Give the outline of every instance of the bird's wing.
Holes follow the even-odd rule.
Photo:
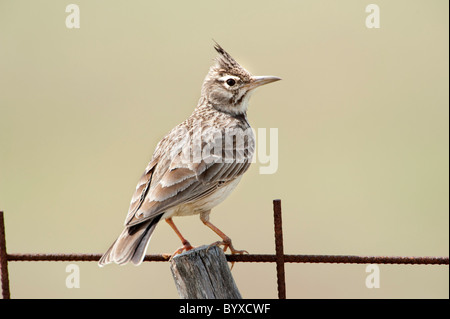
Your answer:
[[[125,220],[125,225],[127,225],[130,219],[132,219],[134,215],[140,208],[149,190],[151,183],[154,170],[157,163],[156,159],[152,159],[146,168],[137,185],[130,204],[127,216]]]
[[[219,187],[229,183],[242,175],[248,168],[251,163],[254,149],[254,143],[245,149],[246,156],[225,159],[226,147],[220,155],[211,155],[203,156],[198,160],[193,160],[191,156],[185,157],[193,149],[192,145],[189,141],[185,143],[181,142],[176,146],[168,147],[168,151],[161,153],[159,157],[153,159],[147,167],[136,188],[126,220],[126,226],[132,226],[163,213],[167,210],[180,204],[200,199],[212,193]],[[205,141],[202,150],[209,142]]]

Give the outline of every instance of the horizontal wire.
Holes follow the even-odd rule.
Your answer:
[[[399,264],[422,265],[449,265],[449,257],[437,257],[431,256],[421,257],[399,256],[363,256],[341,255],[284,255],[284,263],[327,263],[360,264]],[[98,261],[102,256],[102,254],[7,254],[8,261]],[[277,261],[277,256],[269,254],[246,254],[244,255],[226,255],[227,261],[232,262],[264,262],[269,263]],[[169,261],[170,256],[166,254],[157,254],[153,255],[145,255],[144,262],[164,262]]]

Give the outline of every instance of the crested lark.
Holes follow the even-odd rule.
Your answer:
[[[141,263],[152,234],[159,221],[163,218],[172,227],[181,240],[183,245],[176,253],[193,248],[181,234],[172,221],[172,217],[199,214],[201,221],[221,237],[223,241],[216,243],[224,246],[224,250],[230,248],[232,254],[245,252],[235,250],[230,239],[208,220],[211,209],[224,200],[236,186],[252,161],[255,147],[255,137],[246,116],[249,98],[257,87],[281,79],[273,76],[254,76],[241,66],[221,47],[216,42],[215,49],[219,53],[204,80],[198,105],[190,117],[169,132],[158,144],[151,160],[136,187],[125,222],[125,229],[99,261],[100,266],[110,263],[124,264],[130,261],[137,265]]]

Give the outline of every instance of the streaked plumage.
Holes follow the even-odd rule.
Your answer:
[[[202,86],[201,95],[198,105],[190,117],[170,131],[158,144],[151,160],[136,187],[125,221],[125,228],[119,237],[99,261],[100,266],[113,262],[123,264],[131,261],[135,264],[141,263],[154,228],[161,219],[166,219],[178,234],[171,217],[199,214],[203,222],[221,236],[226,247],[230,247],[232,253],[239,252],[233,249],[230,239],[208,221],[210,210],[224,200],[236,186],[252,161],[255,147],[255,139],[246,115],[248,100],[254,88],[280,79],[275,77],[254,77],[216,43],[215,49],[219,54],[209,71]],[[180,251],[192,248],[188,242],[179,234],[184,246]]]

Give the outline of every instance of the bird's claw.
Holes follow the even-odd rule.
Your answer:
[[[209,245],[207,249],[208,249],[213,246],[219,246],[217,247],[223,246],[223,251],[226,252],[228,248],[229,248],[232,255],[239,254],[249,254],[248,251],[244,250],[236,250],[233,246],[231,242],[231,240],[225,240],[223,241],[218,241],[213,243]]]
[[[236,250],[233,246],[230,239],[227,240],[219,241],[213,243],[208,246],[207,250],[211,248],[213,246],[219,246],[217,247],[223,246],[223,250],[225,253],[228,248],[229,248],[232,255],[241,254],[249,254],[248,251],[244,250]],[[233,269],[234,265],[235,262],[231,262],[231,269]]]
[[[194,247],[190,245],[191,244],[187,241],[186,240],[183,244],[183,246],[179,248],[171,255],[170,256],[169,261],[171,261],[176,255],[181,254],[181,253],[186,251],[186,252],[190,250],[194,249]]]

